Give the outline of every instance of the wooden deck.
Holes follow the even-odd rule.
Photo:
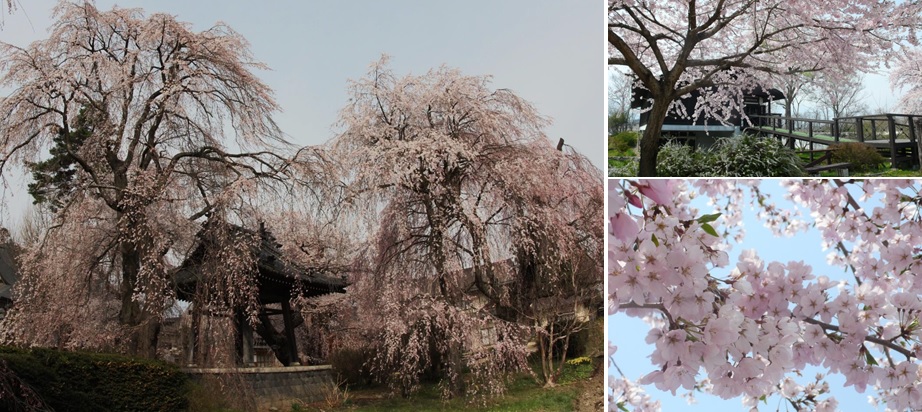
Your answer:
[[[750,116],[753,123],[747,130],[758,134],[776,137],[791,149],[800,149],[813,152],[817,146],[824,147],[837,143],[858,142],[866,144],[876,149],[884,156],[890,158],[892,164],[907,163],[914,165],[919,165],[917,137],[922,127],[922,116],[889,113],[878,115],[859,116],[830,120],[824,120],[782,117],[778,115]]]

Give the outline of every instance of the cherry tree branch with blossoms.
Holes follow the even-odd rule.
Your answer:
[[[797,410],[834,410],[839,406],[823,376],[842,375],[846,386],[862,394],[870,385],[876,393],[872,400],[884,403],[889,410],[922,409],[922,369],[918,368],[922,345],[920,321],[922,281],[917,282],[922,240],[921,181],[893,180],[784,180],[785,198],[796,207],[779,207],[760,188],[760,180],[626,180],[609,182],[608,205],[608,313],[644,318],[651,325],[645,341],[654,347],[651,357],[653,369],[636,382],[674,393],[679,389],[708,392],[725,399],[742,398],[744,406],[755,409],[765,397],[780,396]],[[777,236],[792,236],[808,230],[819,232],[829,263],[849,275],[834,277],[818,274],[796,254],[790,262],[766,261],[754,249],[740,252],[734,266],[730,266],[732,246],[745,243],[741,211],[748,205],[756,209],[759,219]],[[652,405],[620,377],[609,376],[610,408],[644,410]],[[702,214],[690,203],[698,196],[707,197],[717,213]],[[809,368],[823,371],[814,382],[803,384],[795,380]]]

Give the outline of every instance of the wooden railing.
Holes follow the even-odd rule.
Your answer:
[[[769,115],[761,115],[749,116],[753,126],[762,129],[771,129],[775,131],[783,131],[792,136],[801,135],[812,139],[817,138],[830,137],[833,141],[835,137],[835,121],[803,118],[784,117],[778,114],[771,114]]]
[[[885,114],[844,117],[826,120],[784,117],[778,114],[749,116],[755,131],[772,133],[780,138],[784,137],[788,138],[788,146],[794,149],[796,140],[808,142],[809,150],[814,151],[814,144],[826,145],[846,141],[862,142],[882,150],[888,150],[891,159],[905,158],[906,149],[911,153],[908,157],[912,163],[918,163],[917,152],[918,154],[917,140],[922,127],[922,115],[886,113]]]

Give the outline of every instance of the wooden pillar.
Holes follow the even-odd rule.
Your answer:
[[[241,323],[242,345],[242,358],[244,366],[255,366],[254,345],[254,332],[252,327],[246,317],[247,316],[242,316]]]
[[[253,330],[248,321],[243,311],[236,311],[234,317],[235,339],[235,360],[238,366],[248,367],[249,366],[254,366],[254,355],[253,344],[254,346]]]
[[[871,140],[877,140],[877,134],[876,121],[875,119],[871,119]]]
[[[909,122],[909,142],[915,144],[916,142],[916,124],[915,120],[913,120],[912,116],[906,116],[906,120],[910,121]]]
[[[189,334],[185,350],[186,360],[186,366],[191,367],[196,365],[196,361],[198,338],[200,327],[200,322],[201,312],[199,309],[197,304],[193,303],[192,306],[192,316]]]
[[[913,163],[914,163],[922,167],[922,159],[919,158],[919,144],[918,140],[919,136],[916,132],[916,119],[911,116],[906,116],[909,121],[909,150],[911,154]]]
[[[242,324],[246,322],[243,319],[243,313],[239,310],[235,310],[232,318],[234,337],[234,346],[235,350],[234,357],[235,366],[245,366],[245,359],[243,356],[243,339]]]
[[[292,364],[285,366],[296,366],[300,365],[294,331],[294,324],[291,311],[291,306],[289,300],[283,300],[281,303],[287,346]]]
[[[840,141],[840,135],[839,120],[840,119],[836,118],[833,121],[832,128],[832,132],[834,139],[835,143]]]
[[[863,120],[860,116],[855,118],[856,122],[856,131],[857,137],[859,142],[864,142]]]
[[[891,157],[891,168],[896,168],[896,158],[897,154],[896,145],[896,127],[895,120],[893,115],[887,115],[888,122],[889,142]]]

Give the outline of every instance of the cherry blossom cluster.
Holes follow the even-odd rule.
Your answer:
[[[608,398],[607,401],[611,408],[614,409],[626,410],[628,406],[635,412],[660,411],[660,402],[654,400],[650,395],[645,392],[641,386],[623,376],[616,377],[611,375],[608,382],[609,386]],[[617,368],[617,366],[614,361],[614,354],[617,350],[616,346],[610,345],[608,350],[611,366]]]
[[[753,407],[766,396],[780,395],[796,407],[832,411],[837,405],[822,377],[805,386],[792,379],[810,366],[846,377],[845,385],[863,393],[869,385],[877,391],[877,398],[895,411],[922,407],[922,372],[917,361],[920,353],[920,283],[915,281],[922,240],[922,219],[917,208],[922,201],[919,182],[890,180],[849,181],[793,180],[784,182],[788,200],[808,212],[781,210],[758,189],[759,181],[702,181],[640,180],[609,183],[608,278],[609,314],[621,311],[630,316],[657,316],[661,321],[652,325],[645,341],[655,347],[651,359],[655,369],[640,379],[640,384],[652,384],[664,391],[703,389],[723,398],[742,397],[745,406]],[[767,226],[780,235],[791,235],[811,227],[821,233],[830,264],[843,267],[845,280],[833,280],[800,261],[765,262],[754,249],[740,252],[734,267],[728,267],[732,244],[743,242],[739,213],[746,197]],[[703,214],[689,205],[693,196],[708,196],[719,213]]]

